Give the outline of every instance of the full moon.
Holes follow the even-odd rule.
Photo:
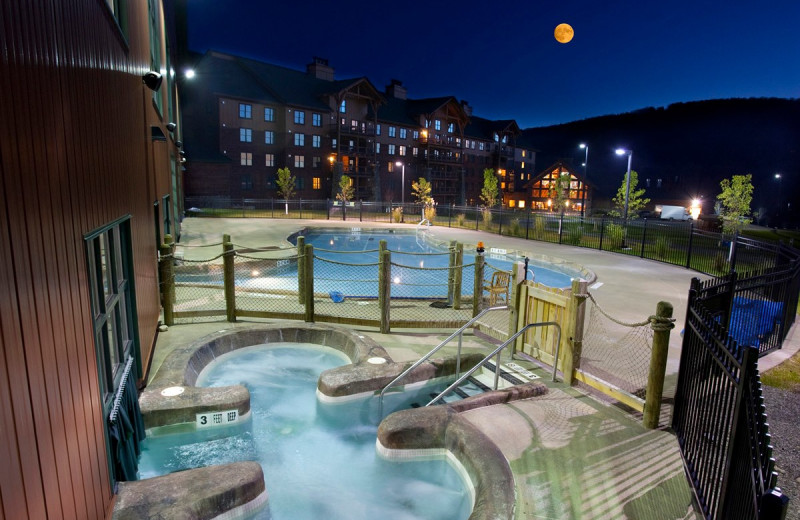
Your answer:
[[[574,30],[570,25],[565,23],[561,23],[555,28],[554,33],[555,39],[561,43],[567,43],[571,41],[574,35]]]

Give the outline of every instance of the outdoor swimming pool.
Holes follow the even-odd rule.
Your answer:
[[[139,466],[140,476],[146,478],[190,468],[246,460],[255,460],[263,466],[269,505],[257,518],[276,520],[347,519],[463,519],[469,516],[472,506],[472,496],[458,471],[445,460],[405,462],[387,461],[376,455],[375,444],[377,428],[372,403],[362,399],[340,404],[321,404],[316,399],[316,382],[324,370],[349,363],[349,359],[338,350],[317,345],[272,343],[237,350],[219,357],[201,372],[197,386],[224,386],[243,383],[251,393],[251,417],[235,425],[188,432],[150,435],[145,441]],[[397,408],[401,403],[396,399],[388,406]]]

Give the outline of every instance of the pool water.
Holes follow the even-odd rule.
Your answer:
[[[430,519],[445,520],[467,518],[471,512],[471,496],[458,472],[445,460],[402,462],[383,460],[375,451],[376,432],[375,399],[350,401],[344,404],[322,404],[316,400],[316,384],[321,371],[349,363],[348,359],[338,350],[316,345],[272,344],[244,348],[220,357],[201,372],[197,386],[225,386],[243,383],[251,393],[251,417],[236,425],[192,432],[149,435],[144,444],[139,469],[142,479],[188,468],[253,459],[262,465],[269,499],[267,508],[257,518],[276,520]],[[389,401],[388,409],[396,409],[401,403]]]

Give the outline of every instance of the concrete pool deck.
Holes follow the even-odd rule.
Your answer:
[[[541,518],[695,518],[689,486],[685,479],[677,441],[666,429],[672,409],[664,407],[659,430],[645,430],[637,417],[562,383],[553,383],[544,371],[527,364],[550,389],[545,396],[462,412],[465,418],[494,442],[509,462],[516,483],[516,519]],[[676,328],[671,334],[665,398],[671,397],[677,375],[681,335],[690,278],[701,275],[687,269],[618,254],[499,236],[484,232],[432,227],[429,233],[441,240],[457,240],[471,245],[482,240],[487,248],[498,247],[554,257],[586,266],[597,274],[597,283],[589,290],[597,302],[610,314],[626,322],[639,321],[653,313],[660,299],[673,303]],[[410,225],[360,222],[254,219],[189,219],[184,220],[181,243],[211,244],[220,242],[223,233],[231,234],[233,243],[254,247],[289,245],[284,238],[307,225],[348,228],[414,228]],[[401,330],[386,335],[361,327],[397,361],[416,360],[453,331]],[[174,326],[159,335],[150,371],[151,378],[169,352],[215,331],[247,326],[244,322],[231,324],[223,321]],[[187,258],[200,259],[217,255],[221,248],[186,248]],[[489,344],[470,333],[463,342],[467,351],[484,351]],[[793,329],[788,345],[779,353],[782,358],[797,350]],[[762,368],[772,364],[771,355],[761,359]],[[250,324],[257,322],[281,323],[277,320],[248,320]]]

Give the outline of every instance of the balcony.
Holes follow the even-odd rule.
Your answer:
[[[338,147],[338,151],[340,155],[345,156],[371,156],[374,152],[373,146],[370,142],[370,144],[357,146],[342,145]]]
[[[352,135],[361,136],[375,136],[375,128],[373,124],[355,125],[338,125],[334,123],[330,125],[331,134],[335,136],[338,130],[342,136]]]

